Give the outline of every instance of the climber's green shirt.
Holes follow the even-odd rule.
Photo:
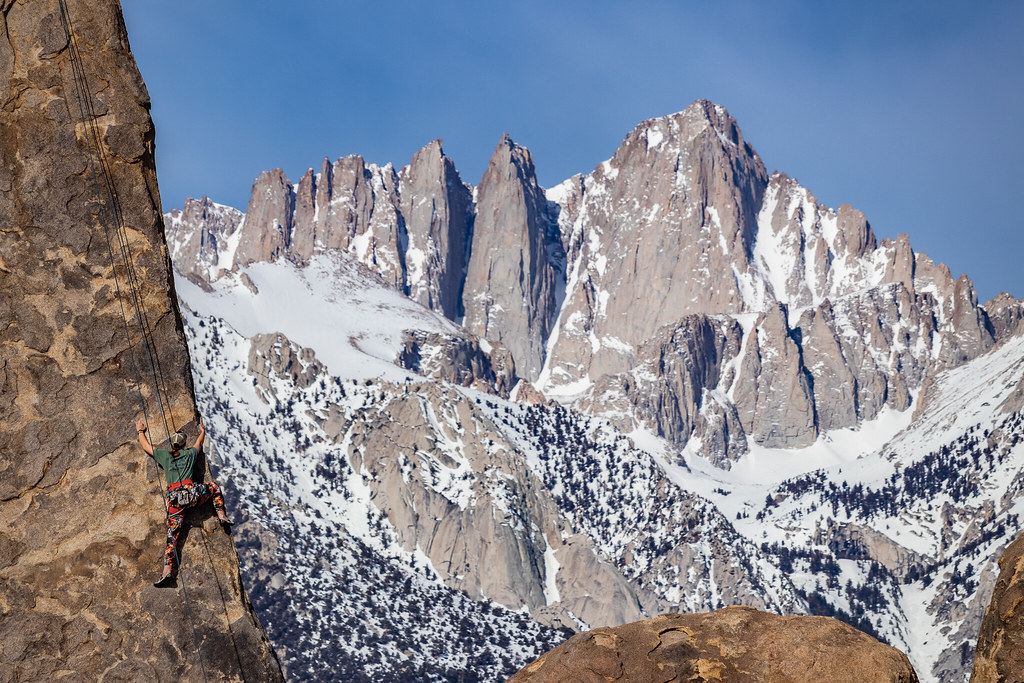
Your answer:
[[[185,479],[190,479],[198,481],[193,475],[193,469],[195,468],[198,452],[196,448],[186,448],[179,451],[177,457],[173,457],[166,449],[154,449],[153,456],[159,465],[163,468],[168,486]]]

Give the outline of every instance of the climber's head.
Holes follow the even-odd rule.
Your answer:
[[[178,450],[184,447],[186,439],[184,433],[179,431],[172,434],[169,439],[172,449]]]

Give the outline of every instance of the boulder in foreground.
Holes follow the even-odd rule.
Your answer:
[[[919,679],[905,654],[842,622],[828,617],[780,616],[745,607],[729,607],[719,611],[700,614],[666,614],[650,620],[578,634],[518,672],[508,683],[603,682],[733,681],[794,682],[887,682],[912,683]]]

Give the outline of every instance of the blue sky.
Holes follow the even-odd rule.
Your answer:
[[[727,107],[768,167],[794,176],[828,206],[849,203],[865,212],[881,238],[909,232],[913,246],[974,280],[983,301],[1003,290],[1024,298],[1024,223],[1017,205],[1024,192],[1024,2],[690,2],[520,1],[515,3],[266,1],[122,0],[131,44],[152,99],[157,132],[157,160],[164,210],[180,207],[186,197],[204,195],[244,210],[253,178],[262,170],[280,167],[293,179],[324,158],[359,153],[371,162],[405,164],[419,147],[439,137],[466,181],[476,184],[503,131],[532,151],[542,186],[551,186],[610,157],[624,136],[641,120],[678,111],[702,97]]]

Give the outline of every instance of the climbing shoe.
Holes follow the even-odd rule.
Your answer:
[[[174,575],[170,574],[161,578],[157,581],[153,583],[154,587],[160,588],[171,587],[175,584]]]

